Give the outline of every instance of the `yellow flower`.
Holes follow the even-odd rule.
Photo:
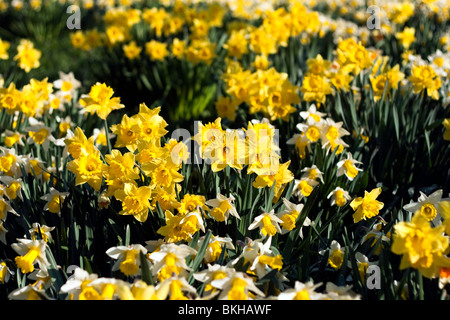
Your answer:
[[[329,81],[326,77],[319,75],[311,74],[304,77],[303,81],[302,86],[300,90],[303,94],[303,99],[308,102],[315,101],[318,106],[325,103],[326,99],[326,95],[327,95],[332,93],[332,89],[330,85]]]
[[[53,213],[60,215],[61,210],[63,203],[65,199],[69,194],[68,192],[60,192],[52,187],[51,189],[50,187],[50,193],[47,194],[41,197],[41,199],[47,201],[47,202],[44,207],[44,210],[47,210]]]
[[[404,28],[402,32],[397,32],[395,35],[397,39],[400,43],[405,49],[408,49],[415,40],[415,29],[406,27],[407,28]]]
[[[0,59],[5,60],[7,60],[9,57],[8,52],[7,52],[10,46],[10,43],[6,41],[5,41],[0,38]]]
[[[252,230],[259,227],[261,234],[264,238],[266,235],[273,236],[278,233],[281,233],[282,231],[279,224],[284,222],[274,214],[273,208],[270,212],[264,212],[255,218],[248,228],[248,230]]]
[[[122,46],[125,55],[129,60],[133,60],[139,57],[142,50],[142,48],[138,46],[137,45],[135,41],[131,41],[129,44],[125,45]]]
[[[132,215],[137,220],[141,222],[145,222],[148,216],[148,212],[151,207],[150,201],[151,191],[150,187],[144,186],[138,188],[135,184],[126,182],[123,189],[116,190],[114,194],[115,198],[122,202],[122,209],[118,214],[125,215]]]
[[[174,38],[172,43],[171,48],[172,55],[179,59],[180,59],[183,57],[185,50],[186,45],[185,41],[183,41],[177,38]]]
[[[111,98],[114,93],[113,89],[108,86],[104,83],[97,82],[96,84],[92,86],[88,97],[84,98],[81,98],[80,102],[84,107],[86,112],[90,112],[91,114],[96,113],[101,119],[105,120],[108,116],[113,110],[121,109],[125,107],[123,104],[120,104],[120,98],[118,97]]]
[[[450,118],[446,118],[442,123],[445,129],[444,134],[443,133],[444,140],[450,141]]]
[[[154,60],[163,61],[165,57],[169,55],[169,51],[167,49],[167,44],[165,43],[154,40],[148,41],[145,45],[146,54],[150,57],[150,60]]]
[[[232,121],[234,121],[236,117],[236,113],[238,105],[235,100],[230,99],[230,97],[225,97],[221,96],[223,97],[219,97],[215,104],[216,109],[217,113],[220,118],[227,118]]]
[[[227,41],[223,46],[223,48],[227,50],[227,54],[231,56],[238,58],[236,59],[241,59],[242,55],[247,54],[248,52],[248,40],[246,39],[246,35],[245,30],[233,30],[230,36]]]
[[[400,269],[404,269],[411,267],[419,270],[426,278],[433,278],[439,276],[441,267],[450,267],[450,262],[445,254],[449,244],[449,240],[442,234],[446,226],[442,225],[433,228],[426,218],[420,214],[415,214],[412,218],[411,222],[400,222],[394,225],[393,243],[391,249],[394,254],[402,255],[402,259],[400,265]]]
[[[311,73],[317,75],[324,75],[328,70],[331,64],[331,62],[327,60],[324,60],[322,56],[319,54],[314,58],[308,58],[306,62],[308,67],[307,73]]]
[[[364,197],[359,197],[353,200],[350,205],[355,212],[353,215],[354,222],[356,223],[364,219],[364,220],[369,219],[377,215],[384,206],[382,202],[375,200],[381,194],[381,188],[374,188],[370,193],[366,191]]]
[[[46,241],[40,240],[18,239],[19,243],[14,243],[11,245],[12,249],[16,251],[20,255],[15,258],[16,265],[20,269],[22,273],[30,273],[34,271],[34,266],[36,263],[39,264],[39,269],[42,271],[47,271],[47,267],[50,265],[46,257]]]
[[[31,69],[38,68],[40,65],[39,58],[40,60],[42,54],[40,50],[35,49],[33,44],[30,40],[22,39],[19,44],[17,48],[18,53],[14,58],[14,60],[18,60],[19,67],[24,70],[28,73]]]
[[[425,90],[426,90],[428,96],[435,100],[439,100],[439,94],[438,90],[441,86],[442,83],[440,78],[432,67],[428,65],[414,65],[411,70],[411,76],[407,78],[413,84],[413,92],[417,94]]]
[[[117,137],[116,142],[114,146],[116,148],[126,147],[129,151],[134,152],[137,147],[137,141],[139,137],[139,132],[134,131],[139,127],[140,118],[134,116],[130,118],[124,113],[120,124],[112,125],[111,130]]]
[[[271,174],[260,174],[256,177],[253,183],[254,188],[262,188],[267,187],[271,188],[275,182],[274,191],[274,202],[278,199],[283,190],[285,185],[294,180],[294,176],[292,172],[288,168],[291,162],[290,160],[280,165],[275,168],[275,165],[272,169],[278,170]]]
[[[87,139],[83,131],[79,126],[75,130],[74,134],[70,134],[64,141],[66,145],[67,150],[71,156],[75,159],[77,159],[82,156],[86,156],[96,151],[95,150],[94,142],[92,137]]]
[[[139,270],[140,264],[140,251],[145,255],[147,254],[147,250],[142,245],[138,244],[134,244],[127,246],[119,246],[110,248],[106,252],[107,255],[116,260],[117,260],[113,266],[112,271],[120,270],[121,272],[127,276],[132,276],[137,274]]]
[[[67,164],[67,169],[75,174],[76,178],[75,185],[87,183],[97,191],[99,191],[102,183],[103,163],[100,157],[100,151],[96,150],[95,151],[85,156],[81,156]]]

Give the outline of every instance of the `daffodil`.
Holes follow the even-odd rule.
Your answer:
[[[72,172],[76,175],[75,185],[87,183],[97,191],[99,191],[103,180],[103,163],[100,157],[100,151],[96,150],[95,151],[85,156],[81,156],[78,158],[69,162],[67,165],[67,169]]]
[[[187,293],[190,297],[194,298],[198,295],[197,291],[193,286],[189,284],[185,277],[173,276],[166,279],[160,285],[164,285],[169,282],[169,300],[190,300],[186,295]]]
[[[412,213],[418,212],[424,216],[428,221],[433,221],[438,217],[439,211],[439,207],[438,205],[442,198],[443,192],[444,190],[440,189],[427,196],[424,192],[419,191],[420,195],[417,202],[411,202],[403,207],[403,209]]]
[[[75,267],[72,275],[70,275],[66,282],[61,286],[60,290],[62,294],[67,294],[67,299],[72,300],[78,300],[80,294],[86,287],[90,283],[98,278],[98,275],[95,273],[90,273],[86,271],[79,267]],[[69,270],[66,271],[69,273]]]
[[[345,248],[342,248],[340,244],[335,240],[333,240],[328,251],[328,263],[333,269],[338,270],[341,268],[344,261]],[[327,250],[323,250],[319,251],[319,255],[324,255]]]
[[[153,252],[149,254],[149,258],[153,263],[153,275],[157,275],[159,282],[169,278],[174,274],[180,276],[186,275],[186,272],[193,270],[186,264],[186,258],[191,255],[195,255],[198,251],[186,245],[182,244],[167,243],[160,246],[159,250]]]
[[[338,177],[344,175],[351,181],[359,174],[357,173],[363,170],[357,167],[356,168],[356,164],[361,164],[363,163],[354,159],[353,159],[352,155],[349,151],[347,154],[347,158],[339,161],[337,164],[338,169],[336,175]]]
[[[402,221],[394,225],[394,230],[392,246],[391,248],[392,252],[398,255],[402,255],[400,266],[400,270],[411,267],[420,271],[422,275],[428,278],[433,278],[438,276],[442,267],[450,267],[450,261],[446,255],[447,249],[449,245],[449,241],[443,234],[445,227],[441,225],[433,228],[425,216],[419,213],[413,215],[411,222]]]
[[[22,39],[17,47],[17,53],[14,57],[14,60],[17,60],[20,68],[24,70],[28,73],[33,69],[40,67],[40,60],[42,52],[34,47],[34,45],[31,41],[26,39]]]
[[[220,222],[223,221],[226,223],[230,215],[234,216],[238,219],[241,219],[234,205],[234,201],[235,199],[233,195],[227,197],[219,193],[215,199],[210,199],[204,203],[212,208],[210,214],[215,220]]]
[[[292,230],[296,227],[296,223],[299,216],[305,204],[296,204],[291,202],[285,198],[282,199],[284,207],[284,210],[276,214],[279,219],[283,221],[281,224],[282,230],[281,234],[284,234]],[[311,220],[306,216],[302,226],[310,226]],[[301,239],[303,236],[302,227],[301,227],[299,232]]]
[[[13,243],[10,247],[20,255],[15,258],[15,262],[18,268],[24,273],[29,273],[34,272],[35,264],[39,264],[39,269],[46,272],[49,265],[46,255],[46,249],[47,245],[45,241],[41,240],[17,239],[18,243]]]
[[[39,238],[46,242],[51,241],[53,240],[50,232],[54,230],[56,228],[54,227],[50,227],[45,225],[41,225],[38,223],[33,223],[31,229],[29,229],[29,232],[31,236],[32,240],[36,240]]]
[[[107,255],[116,260],[112,268],[112,272],[113,271],[121,270],[120,271],[127,276],[133,276],[139,273],[141,263],[140,258],[140,253],[147,255],[147,249],[139,244],[134,244],[127,246],[119,246],[110,248],[106,252]]]
[[[353,219],[355,223],[360,222],[358,221],[369,219],[379,214],[379,212],[384,206],[384,204],[376,199],[381,193],[381,188],[376,188],[369,192],[364,191],[364,197],[358,197],[353,200],[350,205],[355,212],[353,215]]]
[[[236,269],[232,267],[227,266],[223,266],[219,264],[207,264],[207,268],[193,274],[194,279],[200,282],[205,283],[205,292],[211,295],[218,293],[219,288],[212,286],[213,281],[230,277],[235,273],[236,273]]]
[[[84,106],[84,110],[92,114],[95,113],[100,119],[106,120],[109,114],[114,110],[121,109],[125,107],[124,105],[120,103],[120,98],[116,97],[112,98],[114,91],[108,86],[104,83],[97,82],[96,84],[92,86],[89,95],[81,98],[80,103]]]
[[[277,297],[278,300],[326,300],[326,295],[323,294],[316,291],[316,289],[322,285],[322,283],[316,283],[315,285],[313,281],[309,281],[305,283],[299,281],[295,281],[294,288],[287,289],[280,293]]]
[[[253,300],[257,297],[264,297],[265,295],[255,284],[252,279],[242,272],[236,272],[229,276],[219,279],[214,280],[211,282],[211,286],[220,290],[221,292],[218,298],[220,300]]]
[[[49,193],[45,195],[40,198],[42,200],[47,201],[44,207],[44,210],[48,210],[52,213],[60,215],[64,200],[70,194],[67,192],[60,192],[54,188],[52,186]]]
[[[116,290],[120,300],[165,300],[169,293],[169,283],[162,283],[155,287],[154,285],[150,285],[141,280],[136,280],[129,286],[118,286]]]
[[[0,283],[3,284],[7,283],[11,277],[12,273],[10,269],[8,267],[5,261],[1,261],[0,264]]]
[[[274,214],[274,209],[268,212],[264,212],[256,217],[255,217],[253,221],[248,228],[248,230],[252,230],[258,228],[259,228],[261,235],[265,237],[266,235],[273,236],[278,233],[281,233],[280,223],[284,223],[284,221],[279,218]]]
[[[340,187],[336,187],[335,189],[328,194],[327,198],[331,200],[331,206],[336,205],[340,207],[344,206],[350,199],[351,201],[351,197],[347,191]]]
[[[224,237],[216,236],[212,235],[209,240],[207,248],[203,259],[206,264],[212,263],[218,260],[221,255],[223,250],[229,249],[234,250],[235,248],[233,244],[232,239],[228,237]],[[204,236],[199,238],[199,241],[197,246],[197,250],[199,250],[201,244],[204,240]],[[226,258],[226,251],[225,256]]]
[[[115,198],[122,202],[122,209],[118,214],[125,215],[131,215],[137,220],[144,223],[147,219],[149,211],[151,207],[150,199],[151,193],[151,188],[147,186],[138,187],[133,183],[125,183],[123,189],[116,190],[114,194]]]

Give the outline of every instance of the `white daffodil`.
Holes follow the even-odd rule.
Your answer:
[[[351,197],[347,191],[340,187],[336,187],[335,189],[328,194],[327,199],[331,199],[331,206],[336,205],[340,207],[344,206],[347,202],[351,200]]]
[[[361,296],[352,291],[352,286],[348,285],[344,286],[338,286],[331,282],[326,283],[326,297],[332,300],[361,300]]]
[[[198,294],[195,288],[187,282],[186,277],[173,276],[166,279],[156,287],[159,289],[168,284],[169,290],[169,300],[186,300],[190,299],[185,295],[187,293],[191,299],[196,298]]]
[[[211,284],[214,280],[223,279],[223,278],[232,277],[233,274],[237,272],[235,268],[221,265],[217,264],[212,265],[207,263],[207,268],[199,272],[193,274],[194,279],[200,282],[205,283],[205,292],[213,294],[220,288],[215,287]]]
[[[65,198],[70,194],[67,192],[60,192],[52,187],[50,189],[50,193],[49,193],[45,195],[40,198],[42,200],[47,201],[44,207],[44,209],[56,214],[61,215],[61,211]]]
[[[67,295],[67,299],[78,300],[79,295],[82,291],[82,287],[84,287],[88,284],[94,280],[98,278],[98,275],[94,273],[91,274],[79,267],[75,267],[73,273],[67,280],[65,284],[60,287],[60,292]],[[70,269],[65,272],[69,273]]]
[[[70,102],[75,95],[76,94],[76,90],[80,88],[81,86],[81,82],[77,80],[74,76],[73,72],[66,74],[62,72],[59,72],[59,79],[55,80],[53,83],[53,85],[55,89],[59,89],[55,94],[60,98],[67,102]]]
[[[311,119],[315,121],[313,122],[320,122],[323,120],[322,117],[326,116],[326,113],[322,113],[317,111],[317,108],[315,104],[311,104],[311,105],[307,111],[302,111],[299,113],[301,117],[305,120]]]
[[[55,137],[53,137],[52,132],[54,130],[42,123],[38,123],[40,124],[33,125],[28,127],[23,130],[28,133],[28,136],[27,143],[33,143],[37,145],[42,147],[47,152],[50,146],[50,142],[55,143],[56,141]]]
[[[297,197],[298,197],[299,201],[304,197],[308,197],[316,186],[320,183],[319,182],[315,180],[313,180],[307,177],[303,177],[303,178],[294,180],[294,184],[293,195]]]
[[[360,278],[364,283],[366,276],[368,267],[372,265],[378,265],[378,262],[370,262],[367,256],[359,252],[356,252],[355,255],[356,264],[359,274]],[[347,267],[352,268],[352,264],[350,260],[348,260],[347,263]]]
[[[275,215],[283,221],[282,225],[281,223],[282,230],[281,234],[284,234],[292,230],[296,227],[296,221],[304,206],[303,204],[295,204],[291,202],[285,198],[282,198],[285,209],[277,214]],[[311,226],[311,220],[306,216],[303,224],[299,231],[300,238],[303,238],[303,234],[302,229],[303,226]]]
[[[0,185],[0,189],[4,190],[3,191],[3,194],[7,196],[9,200],[13,200],[17,198],[17,197],[22,200],[23,200],[23,196],[21,191],[23,188],[23,182],[21,178],[15,178],[5,175],[1,176],[0,177],[0,182],[4,185]]]
[[[130,276],[138,274],[140,265],[141,265],[140,252],[142,252],[145,256],[147,253],[147,249],[139,244],[134,244],[127,246],[118,246],[110,248],[106,252],[107,255],[116,260],[112,268],[112,271],[120,270],[124,275]]]
[[[20,177],[22,174],[21,165],[24,165],[24,161],[21,156],[17,155],[15,148],[10,148],[10,149],[0,146],[0,173],[9,174],[14,177]]]
[[[440,217],[438,209],[439,209],[438,203],[442,200],[443,190],[439,189],[428,196],[424,192],[419,191],[420,195],[417,202],[411,202],[403,207],[403,209],[412,213],[420,212],[423,216],[427,218],[428,221],[433,221],[435,224]]]
[[[6,229],[3,224],[3,220],[0,220],[0,241],[4,244],[6,245],[7,244],[6,237],[6,233],[10,231]]]
[[[21,288],[16,289],[9,294],[8,298],[12,300],[54,300],[53,298],[49,297],[46,293],[41,281],[40,283],[40,281],[34,284],[30,284]]]
[[[19,215],[11,206],[9,201],[0,196],[0,220],[6,221],[8,212],[16,215],[19,216]]]
[[[219,193],[215,199],[210,199],[204,203],[212,208],[210,214],[215,220],[220,222],[223,221],[226,223],[230,215],[230,214],[238,219],[241,219],[235,208],[234,203],[235,199],[233,195],[226,197]]]
[[[167,285],[159,286],[157,290],[154,285],[149,285],[141,280],[136,280],[129,286],[123,285],[116,287],[116,292],[120,300],[164,300],[167,298],[169,291],[169,283],[164,283]]]
[[[33,223],[31,229],[29,229],[29,232],[33,240],[36,240],[37,237],[41,237],[45,242],[48,242],[48,240],[52,241],[52,236],[50,232],[54,230],[56,228],[54,227],[49,227],[45,225],[42,225],[42,226],[38,223]]]
[[[191,255],[195,255],[198,251],[184,244],[178,244],[170,243],[161,245],[159,250],[153,252],[149,255],[149,259],[154,263],[153,270],[153,275],[158,275],[158,279],[161,281],[171,277],[174,273],[178,275],[183,276],[186,272],[192,269],[186,265],[186,258]]]
[[[349,151],[347,154],[347,158],[342,160],[337,163],[338,170],[336,176],[338,177],[344,175],[351,181],[357,176],[358,172],[362,171],[362,169],[356,167],[356,164],[361,164],[363,163],[354,159],[353,159],[352,155]]]
[[[33,272],[35,263],[37,263],[40,269],[46,272],[49,265],[46,255],[46,241],[41,240],[17,239],[19,243],[13,243],[10,247],[20,255],[15,258],[16,266],[21,269],[22,273],[29,273]]]
[[[326,118],[324,123],[321,137],[322,143],[322,148],[327,149],[327,152],[333,151],[338,147],[338,153],[345,147],[350,146],[342,140],[342,137],[351,134],[343,128],[342,129],[343,122],[336,122],[330,118]]]
[[[344,259],[345,248],[341,248],[340,244],[335,240],[334,239],[331,243],[329,250],[328,259],[328,264],[333,268],[337,270],[341,268],[343,263]],[[327,250],[320,250],[318,254],[323,255],[325,254]]]
[[[1,261],[0,264],[0,283],[3,284],[7,283],[11,277],[11,276],[13,273],[8,267],[5,261]]]
[[[256,286],[252,279],[242,272],[234,272],[231,276],[220,279],[213,280],[211,284],[214,288],[218,288],[221,292],[218,298],[220,300],[252,300],[256,299],[255,294],[260,297],[265,297],[264,293],[259,289]]]
[[[304,283],[296,280],[294,288],[288,289],[280,293],[277,297],[278,300],[323,300],[327,298],[324,294],[316,292],[316,289],[322,285],[322,283],[315,284],[311,281]]]
[[[203,259],[206,264],[208,264],[218,260],[222,252],[223,248],[234,250],[235,248],[233,244],[232,239],[228,237],[221,237],[212,235],[209,239],[209,243],[206,249]],[[204,236],[199,238],[197,245],[197,251],[200,247],[204,239]]]
[[[302,178],[308,178],[312,180],[314,180],[318,179],[323,183],[324,183],[323,178],[323,172],[320,171],[316,165],[311,166],[313,167],[306,167],[301,170],[301,172],[303,172]]]
[[[279,225],[281,223],[283,223],[283,221],[275,215],[273,208],[270,212],[264,212],[255,218],[248,228],[248,230],[252,230],[256,228],[260,228],[260,232],[262,236],[267,236],[265,235],[273,236],[277,233],[281,233],[281,229]]]

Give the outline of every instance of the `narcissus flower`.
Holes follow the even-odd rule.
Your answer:
[[[427,196],[424,192],[419,191],[420,195],[417,202],[412,202],[404,206],[403,209],[413,213],[419,212],[421,214],[429,221],[433,221],[438,215],[438,211],[439,207],[438,205],[442,198],[443,191],[444,190],[440,189]]]
[[[145,255],[147,254],[147,249],[139,244],[135,244],[127,246],[119,246],[110,248],[106,252],[107,255],[116,260],[112,268],[112,272],[113,271],[121,270],[120,271],[127,276],[132,276],[138,274],[141,263],[140,256],[140,252]]]
[[[120,103],[120,98],[116,97],[112,98],[114,93],[113,89],[108,86],[104,83],[97,82],[96,84],[92,86],[88,96],[86,97],[82,97],[80,101],[81,105],[83,105],[85,111],[91,113],[91,114],[96,113],[99,118],[106,120],[109,114],[114,110],[121,109],[125,107],[124,105]]]
[[[413,86],[413,92],[417,94],[425,90],[428,96],[435,100],[439,100],[439,91],[438,91],[442,84],[442,82],[439,76],[435,71],[432,66],[428,65],[413,65],[411,69],[411,76],[407,78]]]
[[[43,200],[47,201],[44,207],[44,210],[47,210],[53,213],[60,215],[62,206],[65,199],[69,194],[68,192],[60,192],[54,188],[52,186],[50,189],[50,193],[47,194],[41,197],[41,200]]]
[[[148,212],[151,207],[150,200],[151,192],[151,188],[147,186],[138,187],[133,183],[125,183],[123,189],[116,190],[114,194],[115,198],[122,202],[122,209],[118,214],[125,215],[131,215],[137,220],[141,222],[145,222],[148,216]]]
[[[157,275],[160,282],[171,277],[175,274],[175,275],[182,276],[186,275],[186,271],[193,270],[186,264],[186,258],[191,255],[195,255],[198,251],[184,244],[179,244],[170,243],[166,244],[162,244],[159,249],[149,254],[149,259],[154,263],[153,270],[153,275]]]
[[[339,161],[337,164],[338,169],[336,175],[338,177],[344,175],[351,181],[359,174],[357,173],[363,170],[354,166],[357,164],[361,164],[363,163],[354,159],[353,159],[352,155],[349,151],[347,154],[347,158]]]
[[[328,194],[327,198],[330,199],[331,197],[331,205],[336,205],[340,207],[344,206],[351,198],[348,192],[340,187],[336,187],[333,191]]]
[[[248,230],[252,230],[259,227],[261,235],[265,237],[266,235],[273,236],[277,233],[281,233],[280,223],[284,222],[274,214],[274,209],[268,212],[264,212],[255,218],[248,228]]]
[[[231,238],[225,237],[216,236],[212,235],[209,240],[203,260],[207,264],[213,263],[213,262],[217,261],[222,253],[222,250],[230,249],[233,250],[235,249]],[[198,242],[197,249],[198,250],[204,240],[204,237],[200,237]],[[226,258],[226,251],[225,256]]]
[[[19,67],[27,72],[27,73],[31,71],[31,69],[38,68],[40,65],[40,60],[42,52],[34,47],[34,45],[31,41],[26,39],[22,39],[17,47],[18,52],[14,58],[14,60],[18,60]]]
[[[315,291],[318,287],[322,286],[322,283],[315,284],[311,281],[305,283],[299,282],[301,281],[296,281],[294,287],[295,288],[287,289],[280,293],[277,297],[278,300],[325,300],[327,297],[323,294]]]
[[[448,239],[443,233],[445,227],[442,225],[433,228],[424,215],[420,214],[414,214],[412,218],[411,222],[400,222],[394,225],[393,243],[391,249],[394,254],[402,255],[402,259],[400,263],[400,269],[404,269],[411,267],[420,271],[422,275],[428,278],[433,278],[438,276],[442,267],[450,267],[450,260],[445,256],[449,243]]]
[[[255,295],[259,297],[265,297],[264,293],[259,289],[256,286],[252,279],[242,272],[236,272],[230,276],[220,279],[213,280],[211,283],[212,286],[221,290],[221,292],[218,298],[220,300],[253,300],[256,298]]]
[[[76,185],[87,183],[97,191],[99,191],[102,183],[103,177],[103,163],[100,157],[100,151],[96,150],[86,156],[82,156],[72,161],[67,164],[67,169],[74,173],[76,176],[75,186]]]
[[[234,203],[235,198],[231,194],[228,198],[221,194],[217,194],[217,199],[211,199],[205,202],[205,204],[213,208],[211,209],[210,214],[215,220],[220,222],[224,221],[226,223],[230,215],[230,214],[240,220],[240,217],[235,208]]]
[[[331,243],[329,250],[328,257],[328,263],[333,269],[337,270],[341,268],[343,263],[344,259],[345,248],[341,248],[341,245],[335,240],[334,239]],[[326,251],[327,250],[322,250],[318,252],[320,255],[324,255]]]
[[[381,193],[381,188],[374,188],[370,193],[366,191],[364,197],[358,197],[353,200],[350,205],[355,212],[353,215],[353,219],[355,223],[360,222],[358,221],[369,219],[377,215],[378,215],[379,211],[384,207],[384,204],[376,199]]]
[[[30,273],[34,271],[34,265],[38,263],[39,267],[42,272],[46,272],[49,265],[46,255],[46,247],[47,245],[45,241],[41,240],[18,239],[18,243],[13,243],[10,247],[20,255],[15,258],[16,266],[21,269],[22,273]]]

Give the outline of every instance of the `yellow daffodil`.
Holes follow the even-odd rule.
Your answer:
[[[353,219],[355,223],[360,222],[358,221],[369,219],[379,214],[379,210],[381,210],[384,206],[384,204],[376,199],[381,193],[381,188],[376,188],[369,192],[365,191],[364,197],[358,197],[353,200],[350,205],[355,212],[353,215]]]

